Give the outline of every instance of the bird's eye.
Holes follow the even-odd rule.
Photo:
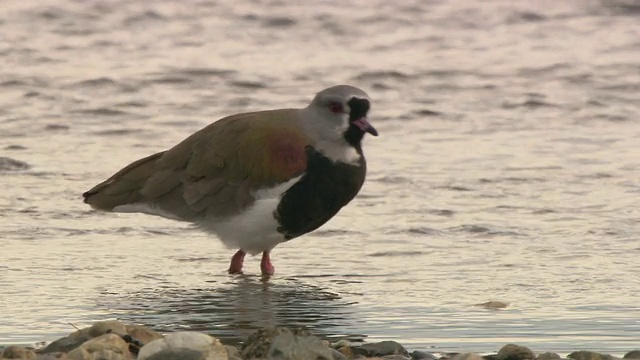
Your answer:
[[[329,107],[329,110],[334,113],[342,113],[344,109],[343,110],[343,105],[337,102],[331,102],[328,107]]]

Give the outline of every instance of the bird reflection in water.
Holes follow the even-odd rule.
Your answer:
[[[187,331],[198,331],[208,333],[221,339],[225,344],[236,345],[259,328],[277,326],[296,327],[305,326],[317,335],[335,340],[344,338],[353,341],[362,340],[365,335],[350,333],[351,326],[358,323],[353,304],[344,300],[337,294],[293,278],[268,279],[254,276],[241,275],[209,287],[188,289],[173,287],[143,289],[137,292],[122,294],[104,293],[98,305],[109,309],[119,320],[146,325],[159,332]]]

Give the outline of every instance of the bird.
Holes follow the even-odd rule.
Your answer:
[[[307,107],[248,112],[227,116],[208,125],[167,150],[156,153],[133,162],[83,194],[84,202],[96,210],[123,213],[143,213],[191,223],[208,233],[216,235],[228,249],[237,250],[231,259],[228,273],[241,275],[246,254],[257,255],[262,253],[260,268],[263,275],[270,276],[276,272],[269,254],[277,245],[316,230],[332,218],[357,195],[365,181],[367,167],[361,143],[365,135],[379,136],[368,119],[372,99],[363,90],[350,85],[337,85],[318,92]]]

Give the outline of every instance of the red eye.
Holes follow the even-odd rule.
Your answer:
[[[334,113],[342,113],[343,111],[343,105],[339,103],[335,102],[333,102],[329,104],[329,110]]]

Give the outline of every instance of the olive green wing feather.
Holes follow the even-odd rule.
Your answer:
[[[187,220],[205,216],[223,217],[236,214],[252,204],[259,189],[271,187],[301,175],[306,169],[307,160],[304,148],[310,144],[310,140],[300,129],[296,120],[298,110],[287,109],[234,115],[218,121],[195,133],[171,149],[139,160],[124,168],[104,182],[83,194],[85,202],[98,209],[110,211],[142,211]],[[141,210],[142,204],[147,211]]]

